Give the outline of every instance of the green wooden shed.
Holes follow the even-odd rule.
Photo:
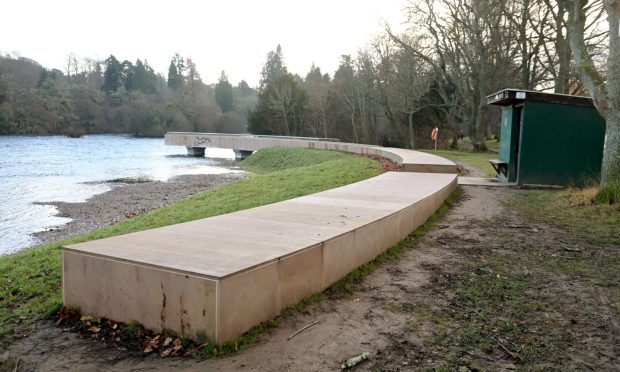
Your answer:
[[[485,103],[502,106],[500,137],[499,159],[490,161],[498,172],[498,178],[504,181],[515,182],[519,185],[581,185],[590,180],[598,180],[600,175],[605,133],[605,122],[594,107],[591,99],[586,97],[546,93],[514,89],[505,89],[487,97]]]

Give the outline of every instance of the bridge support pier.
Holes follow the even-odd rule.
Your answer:
[[[242,160],[252,155],[253,151],[241,150],[234,149],[235,156],[235,160]]]
[[[197,147],[186,147],[188,156],[200,157],[204,157],[205,155],[205,148]]]

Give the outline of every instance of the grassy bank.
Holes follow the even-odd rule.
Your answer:
[[[78,237],[34,248],[12,255],[0,258],[0,339],[4,345],[9,341],[9,335],[18,336],[27,331],[30,325],[56,312],[60,306],[61,273],[60,248],[63,245],[108,237],[222,214],[254,207],[313,193],[359,181],[380,174],[380,167],[376,161],[366,158],[334,152],[296,149],[265,149],[241,163],[243,167],[254,173],[250,178],[222,186],[177,203]]]
[[[499,156],[495,153],[488,152],[482,153],[478,153],[463,151],[441,150],[421,150],[421,151],[444,157],[454,162],[468,165],[483,171],[487,176],[492,177],[496,176],[496,172],[490,164],[489,159],[495,159]]]

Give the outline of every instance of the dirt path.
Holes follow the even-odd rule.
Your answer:
[[[496,204],[494,190],[468,188],[461,201],[438,227],[429,233],[415,249],[409,251],[396,263],[387,264],[380,268],[363,283],[351,298],[325,301],[310,306],[302,313],[281,322],[280,326],[265,333],[257,345],[237,356],[198,363],[202,368],[212,368],[220,370],[246,368],[250,370],[315,370],[338,369],[340,360],[369,350],[374,356],[379,351],[390,347],[404,327],[415,321],[415,317],[409,314],[392,310],[413,305],[429,285],[433,273],[424,267],[439,265],[451,254],[442,250],[437,236],[450,231],[460,235],[469,218],[492,218]],[[172,367],[192,369],[197,366],[194,360],[161,359],[156,357],[125,358],[122,351],[102,347],[96,340],[84,340],[80,334],[63,333],[61,329],[48,325],[42,325],[40,329],[27,338],[15,344],[11,351],[12,358],[21,360],[19,370],[57,370],[78,369],[83,371],[94,370],[168,370]],[[294,331],[316,320],[321,322],[287,342],[287,339]]]
[[[91,371],[201,370],[302,371],[338,370],[343,359],[368,351],[372,358],[358,366],[357,370],[415,370],[442,367],[467,371],[477,366],[490,370],[509,370],[529,362],[526,350],[509,337],[515,330],[491,329],[489,339],[468,339],[461,337],[461,331],[473,324],[494,325],[505,316],[500,311],[490,316],[463,300],[457,286],[485,275],[498,255],[510,255],[520,247],[544,246],[547,240],[566,236],[566,232],[544,226],[545,235],[532,228],[515,229],[507,226],[525,226],[526,222],[503,207],[501,201],[521,192],[513,189],[464,186],[460,198],[446,216],[397,260],[384,264],[355,287],[352,295],[345,298],[325,300],[311,305],[298,314],[282,319],[278,327],[272,328],[261,335],[256,345],[234,356],[198,362],[192,359],[160,358],[156,356],[129,356],[126,352],[102,345],[101,341],[72,333],[66,333],[50,324],[43,324],[28,337],[15,343],[6,357],[19,361],[18,370],[64,371],[68,370]],[[522,321],[535,338],[537,332],[546,338],[546,326],[537,324],[554,321],[583,337],[562,338],[568,359],[551,360],[542,364],[536,359],[526,368],[539,368],[611,370],[618,367],[618,343],[617,316],[604,309],[605,299],[596,297],[592,291],[572,285],[564,278],[533,270],[528,274],[528,291],[546,293],[546,300],[558,302],[562,306],[535,312],[542,318]],[[586,306],[603,307],[593,319],[582,319],[562,308],[583,297]],[[321,321],[290,340],[286,339],[297,330],[317,320]],[[488,280],[500,280],[505,273],[492,272]],[[555,339],[544,341],[551,345]]]

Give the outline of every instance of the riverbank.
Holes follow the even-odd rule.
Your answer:
[[[0,193],[2,200],[0,211],[0,257],[38,244],[32,233],[51,229],[69,221],[54,216],[54,208],[40,205],[57,201],[79,203],[110,189],[109,183],[103,181],[126,178],[166,181],[181,175],[214,174],[228,173],[238,166],[232,150],[222,149],[207,149],[204,157],[187,157],[185,148],[165,145],[163,139],[135,138],[125,135],[90,135],[80,138],[72,138],[61,136],[0,136],[0,147],[4,151],[0,161]]]
[[[241,172],[232,172],[221,174],[191,175],[177,176],[166,182],[137,179],[113,180],[109,182],[112,187],[109,191],[94,196],[84,202],[78,203],[54,202],[45,204],[55,206],[58,210],[58,216],[73,219],[69,223],[55,227],[33,234],[38,240],[37,245],[44,244],[84,234],[145,213],[174,203],[221,185],[246,178],[248,174]]]

